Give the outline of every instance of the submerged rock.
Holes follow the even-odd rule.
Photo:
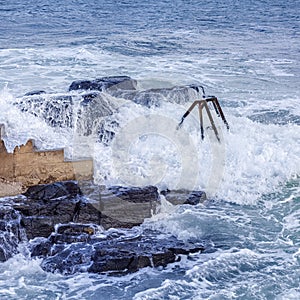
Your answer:
[[[134,272],[145,267],[154,267],[163,266],[181,259],[178,255],[199,252],[204,250],[202,243],[196,242],[184,242],[179,240],[173,236],[163,234],[159,232],[150,230],[141,230],[135,228],[124,230],[109,230],[104,232],[100,235],[93,235],[87,240],[83,242],[80,240],[70,245],[63,234],[54,233],[48,240],[34,241],[34,245],[32,248],[32,256],[38,256],[44,258],[41,265],[44,270],[52,272],[59,272],[63,274],[72,274],[78,272],[83,272],[102,273],[109,272],[112,274],[124,274]],[[81,233],[79,235],[81,240]]]
[[[39,95],[47,93],[43,90],[36,90],[28,92],[23,96],[28,96]]]
[[[190,191],[183,189],[179,189],[181,190],[167,190],[161,191],[161,193],[166,199],[166,200],[174,205],[179,205],[183,204],[196,205],[200,203],[202,203],[207,199],[206,197],[206,193],[202,191]]]

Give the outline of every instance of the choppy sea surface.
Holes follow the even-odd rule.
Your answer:
[[[51,128],[43,120],[21,112],[12,104],[28,91],[43,89],[50,93],[65,93],[73,80],[115,75],[127,75],[138,80],[139,89],[167,87],[197,83],[204,86],[208,94],[218,96],[230,126],[228,132],[220,122],[218,126],[222,134],[222,143],[218,144],[208,132],[204,141],[200,141],[199,126],[196,114],[186,120],[182,129],[193,146],[188,154],[178,140],[174,128],[187,108],[184,104],[163,103],[160,107],[145,108],[133,103],[120,107],[116,116],[121,126],[114,132],[119,145],[126,153],[126,161],[116,161],[114,154],[118,149],[92,141],[92,155],[96,162],[95,179],[105,185],[123,183],[122,163],[126,164],[133,176],[128,182],[154,184],[161,188],[181,188],[182,184],[209,192],[209,201],[194,207],[171,207],[164,202],[160,212],[142,225],[173,234],[181,239],[196,238],[210,244],[214,251],[183,257],[180,262],[161,269],[146,268],[134,274],[118,277],[93,274],[78,274],[67,276],[43,272],[39,261],[28,258],[25,244],[19,254],[0,265],[0,299],[242,299],[300,299],[300,88],[300,32],[299,1],[286,0],[244,1],[198,1],[188,0],[130,1],[96,0],[74,1],[22,1],[0,1],[0,122],[6,125],[5,140],[8,150],[32,137],[39,142],[39,146],[44,149],[64,147],[71,153],[77,146],[73,129]],[[121,139],[135,123],[142,124],[137,130],[137,141]],[[186,172],[189,181],[180,179],[180,172]],[[196,157],[193,167],[189,165],[189,155]]]

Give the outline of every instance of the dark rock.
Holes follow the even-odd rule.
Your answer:
[[[89,186],[89,197],[83,196],[81,190],[75,181],[67,181],[30,187],[24,194],[27,198],[21,203],[14,204],[13,207],[22,214],[22,218],[21,222],[25,229],[28,239],[32,239],[36,237],[47,237],[54,231],[55,225],[62,223],[77,222],[75,223],[102,225],[104,228],[119,227],[129,228],[143,223],[146,218],[150,218],[155,211],[159,201],[159,195],[156,187],[150,186],[138,188],[139,187],[122,187],[118,186],[109,188],[94,186],[95,191],[93,194]]]
[[[73,196],[80,195],[81,191],[77,183],[73,181],[65,181],[63,182],[54,182],[56,183],[38,185],[30,187],[27,190],[24,194],[27,198],[34,200],[46,200],[55,199],[61,197]]]
[[[27,198],[21,203],[17,203],[12,206],[21,213],[22,217],[21,222],[22,226],[25,228],[27,236],[30,239],[37,237],[48,237],[54,230],[54,226],[59,223],[63,223],[72,222],[76,215],[78,210],[81,192],[79,187],[74,181],[67,181],[40,185],[30,187],[24,194]]]
[[[120,104],[118,100],[112,99],[112,97],[99,92],[89,92],[78,95],[58,95],[48,94],[28,96],[20,98],[14,103],[21,111],[29,113],[46,121],[47,124],[53,127],[63,127],[72,128],[76,127],[78,134],[84,135],[88,135],[92,133],[97,133],[99,130],[99,124],[103,118],[111,115],[116,111]],[[81,105],[74,105],[79,102]]]
[[[14,104],[23,112],[27,112],[37,117],[41,118],[45,120],[48,125],[55,127],[73,127],[73,107],[74,103],[71,95],[58,95],[39,93],[41,94],[30,94],[23,97],[17,100]]]
[[[30,252],[32,257],[44,257],[48,255],[48,253],[50,253],[52,245],[52,243],[49,239],[41,237],[37,237],[30,242],[29,246]]]
[[[109,89],[135,90],[137,85],[137,81],[127,76],[112,76],[110,77],[104,77],[93,80],[80,80],[72,82],[72,83],[69,88],[69,91],[76,90],[94,90],[103,91]]]
[[[180,190],[167,190],[161,191],[161,193],[166,199],[166,200],[174,205],[187,204],[192,205],[196,205],[200,203],[202,203],[206,200],[206,196],[205,192],[201,191],[190,191],[182,189]]]
[[[28,96],[39,95],[47,93],[43,90],[35,90],[30,92],[29,92],[24,95],[24,96]]]
[[[199,99],[199,92],[193,88],[189,86],[177,86],[170,88],[166,88],[152,89],[141,91],[135,91],[113,90],[108,92],[115,97],[133,101],[138,104],[149,107],[156,106],[156,107],[160,106],[162,102],[168,102],[180,104],[184,104]]]
[[[48,237],[54,230],[55,225],[61,223],[65,223],[72,222],[78,212],[78,208],[80,199],[79,197],[62,197],[55,199],[29,199],[25,200],[23,205],[14,206],[16,210],[20,211],[22,215],[22,220],[21,222],[25,229],[28,239],[31,239],[37,237]]]
[[[134,272],[145,267],[152,267],[165,266],[178,260],[178,255],[204,251],[203,245],[198,242],[193,242],[186,243],[177,239],[173,236],[163,234],[159,232],[148,230],[142,231],[134,228],[126,230],[110,230],[102,233],[102,237],[96,236],[92,236],[88,241],[69,244],[64,242],[67,240],[61,235],[56,238],[55,242],[47,254],[43,253],[45,258],[42,263],[42,268],[47,271],[55,272],[57,271],[63,274],[72,274],[76,272],[82,272],[86,271],[96,273],[102,273],[109,272],[113,274],[122,274]],[[64,244],[59,242],[61,237]],[[45,246],[40,246],[41,249],[45,249]],[[41,243],[45,245],[45,240]]]
[[[56,226],[55,234],[52,234],[49,239],[50,239],[51,243],[67,243],[82,242],[86,242],[90,241],[92,236],[101,231],[102,231],[102,227],[99,226],[94,224],[83,224],[73,223],[70,223],[66,224],[60,224]]]
[[[0,207],[0,262],[4,262],[18,252],[18,245],[20,242],[25,240],[25,234],[20,224],[21,217],[19,213],[10,206],[6,205]]]
[[[159,201],[159,196],[157,188],[153,186],[139,187],[127,187],[115,186],[107,189],[103,189],[97,193],[89,196],[89,201],[81,201],[80,206],[80,210],[76,219],[76,222],[83,223],[93,223],[101,225],[106,229],[113,227],[117,228],[120,227],[129,228],[143,223],[146,218],[150,218],[155,211]]]

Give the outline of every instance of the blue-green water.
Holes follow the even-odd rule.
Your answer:
[[[42,148],[66,147],[74,151],[76,137],[72,131],[50,128],[42,121],[19,111],[12,105],[16,98],[31,90],[40,89],[56,93],[64,93],[73,80],[115,75],[128,75],[139,80],[139,89],[196,83],[204,84],[208,94],[214,94],[220,99],[230,126],[229,133],[222,126],[222,146],[216,145],[211,138],[200,142],[197,119],[186,120],[183,128],[197,152],[197,163],[191,170],[199,177],[190,177],[191,186],[209,191],[209,201],[196,207],[170,207],[164,202],[160,213],[142,225],[172,233],[183,240],[191,237],[206,241],[209,248],[206,253],[194,255],[164,269],[144,269],[134,274],[116,278],[102,275],[78,274],[67,277],[42,271],[38,261],[27,258],[25,244],[20,254],[0,265],[0,299],[295,299],[300,299],[300,135],[299,84],[300,72],[299,1],[95,1],[0,1],[0,122],[7,125],[7,142],[8,149],[30,137],[39,140]],[[121,125],[121,130],[114,132],[122,145],[122,135],[144,116],[150,114],[159,118],[161,126],[149,132],[145,123],[136,132],[142,138],[132,142],[126,157],[136,181],[143,174],[143,182],[171,188],[180,188],[179,171],[190,166],[182,165],[181,155],[187,155],[175,140],[176,134],[168,132],[168,125],[177,124],[187,107],[183,105],[167,103],[159,107],[149,109],[133,104],[121,107],[115,117]],[[112,185],[125,180],[116,164],[114,148],[95,143],[93,147],[97,181]],[[164,163],[164,173],[156,175],[155,162]]]

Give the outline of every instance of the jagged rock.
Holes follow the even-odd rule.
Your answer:
[[[72,82],[72,83],[69,88],[69,91],[76,90],[94,90],[103,91],[109,89],[135,90],[137,86],[137,81],[127,76],[113,76],[109,77],[104,77],[93,80],[80,80]]]
[[[192,205],[196,205],[205,201],[206,200],[206,196],[205,192],[201,191],[190,191],[182,189],[180,190],[167,190],[161,191],[161,193],[166,199],[166,200],[174,205],[187,204]]]
[[[77,120],[76,125],[78,133],[86,136],[90,135],[94,133],[99,133],[101,130],[101,125],[103,122],[103,118],[112,115],[117,109],[120,103],[110,97],[98,92],[93,92],[84,95],[77,112]]]
[[[49,240],[43,240],[39,243],[36,242],[32,250],[32,256],[45,257],[41,265],[44,270],[54,272],[59,272],[63,274],[72,274],[78,272],[85,272],[100,273],[109,272],[115,274],[122,274],[134,272],[145,267],[152,267],[165,266],[168,264],[179,260],[178,254],[186,254],[203,251],[203,244],[198,242],[193,242],[186,243],[177,239],[173,236],[167,235],[163,235],[159,232],[148,230],[142,231],[135,228],[126,230],[110,230],[102,233],[102,236],[91,236],[88,241],[80,242],[69,244],[63,235],[53,238],[58,233],[54,233],[51,238],[54,243],[49,248]]]
[[[27,198],[21,203],[17,203],[12,206],[22,214],[22,218],[21,222],[25,229],[28,239],[31,239],[37,237],[48,237],[54,230],[54,226],[59,223],[63,223],[72,222],[78,210],[80,198],[78,196],[82,193],[76,183],[72,181],[66,181],[64,182],[60,182],[49,184],[39,185],[30,187],[24,194]]]
[[[122,187],[118,186],[114,187],[98,189],[96,193],[91,198],[82,196],[82,192],[76,182],[70,181],[61,182],[30,187],[24,194],[27,198],[21,203],[13,204],[14,208],[22,213],[22,224],[26,230],[27,236],[30,240],[36,237],[48,237],[54,230],[55,225],[61,223],[75,222],[84,224],[91,223],[102,226],[107,229],[113,227],[122,227],[129,228],[143,223],[145,219],[151,217],[159,202],[159,195],[156,187],[151,186],[145,187]]]
[[[204,249],[201,243],[185,243],[172,236],[167,236],[148,229],[143,231],[133,226],[142,224],[144,219],[151,216],[159,202],[159,194],[157,188],[153,186],[141,187],[127,187],[115,186],[108,188],[104,186],[96,186],[89,182],[82,183],[81,190],[75,181],[68,181],[32,187],[22,196],[8,199],[6,205],[0,206],[0,261],[4,261],[18,252],[17,248],[20,241],[29,239],[31,255],[43,258],[42,266],[46,271],[59,272],[63,274],[72,274],[76,272],[91,272],[100,273],[107,272],[120,273],[134,272],[141,268],[149,266],[153,267],[164,266],[177,260],[178,254],[186,254]],[[162,192],[170,202],[173,198],[174,204],[196,204],[204,199],[205,193],[198,191],[167,191]],[[111,229],[120,227],[132,229]]]
[[[6,261],[8,259],[18,252],[18,245],[21,241],[25,240],[25,235],[23,230],[20,224],[21,217],[19,213],[10,206],[6,205],[0,207],[0,262]]]

